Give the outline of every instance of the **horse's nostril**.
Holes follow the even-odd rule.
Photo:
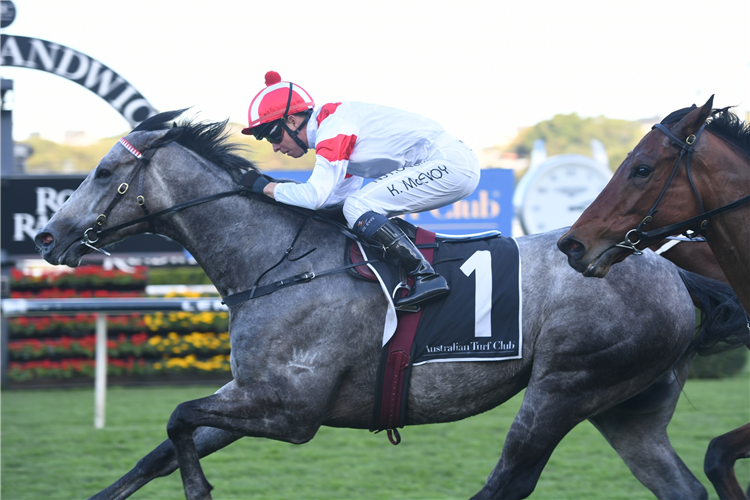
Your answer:
[[[565,238],[558,243],[558,248],[565,254],[574,259],[580,259],[585,254],[586,250],[584,245],[576,240],[572,238]]]
[[[39,242],[43,245],[49,245],[54,242],[54,237],[49,233],[44,232],[46,233],[40,233],[37,237],[38,242]]]

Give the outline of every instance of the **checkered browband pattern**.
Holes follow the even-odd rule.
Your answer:
[[[141,159],[142,155],[137,149],[133,146],[123,137],[119,140],[119,143],[135,156],[136,158]]]

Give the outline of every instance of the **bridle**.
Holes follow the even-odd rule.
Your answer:
[[[684,140],[678,138],[675,134],[662,124],[657,124],[652,127],[664,133],[672,143],[681,149],[678,159],[665,185],[653,206],[637,227],[628,231],[623,241],[614,246],[630,250],[636,255],[641,255],[643,251],[637,250],[636,245],[645,239],[661,239],[681,231],[689,238],[694,238],[698,235],[705,235],[705,231],[708,225],[708,219],[714,215],[733,209],[750,202],[750,195],[741,198],[725,206],[706,212],[699,194],[692,179],[691,170],[691,159],[696,145],[707,124],[705,122],[695,134],[691,134]],[[685,160],[687,177],[698,202],[701,214],[691,218],[662,228],[649,231],[643,231],[643,227],[652,221],[658,206],[674,177],[684,156]]]
[[[132,171],[126,182],[121,183],[117,189],[117,193],[103,212],[97,216],[92,226],[85,230],[80,244],[106,255],[110,255],[107,251],[94,246],[103,235],[134,225],[144,222],[149,222],[158,217],[165,214],[182,210],[200,204],[226,197],[245,193],[244,188],[218,193],[185,202],[151,214],[146,206],[143,194],[143,181],[146,169],[157,150],[176,139],[169,139],[157,141],[154,145],[141,152],[133,146],[123,137],[118,142],[139,160],[138,166]],[[137,175],[138,179],[138,194],[136,198],[136,202],[144,212],[144,216],[135,219],[121,224],[103,229],[109,215],[114,208],[124,197]]]
[[[667,181],[652,207],[636,228],[632,229],[627,232],[623,241],[615,246],[632,250],[636,256],[643,253],[635,247],[646,235],[652,233],[645,233],[642,228],[653,220],[653,217],[658,210],[657,207],[674,178],[683,157],[686,157],[686,171],[689,182],[698,201],[701,213],[704,214],[703,204],[692,179],[690,165],[691,159],[694,152],[695,145],[707,125],[704,123],[696,134],[690,134],[684,141],[680,139],[662,124],[657,124],[652,127],[657,129],[664,133],[670,140],[670,141],[681,149],[679,156]],[[708,220],[704,219],[700,223],[700,230],[705,229]],[[634,234],[636,240],[631,239]]]
[[[714,215],[736,208],[750,202],[750,195],[741,198],[725,206],[706,212],[699,194],[692,179],[690,166],[690,162],[696,144],[707,124],[705,122],[695,134],[691,134],[683,141],[662,124],[657,124],[652,127],[657,129],[666,135],[673,144],[681,148],[680,154],[668,180],[651,209],[637,227],[628,231],[625,236],[624,240],[615,246],[633,251],[634,255],[642,255],[642,252],[635,247],[643,239],[662,239],[675,233],[684,231],[684,235],[691,239],[698,235],[705,235],[705,230],[708,225],[708,219]],[[684,155],[686,159],[686,171],[688,180],[699,204],[701,214],[691,218],[662,228],[647,232],[642,230],[643,226],[650,222],[657,211],[657,207],[674,177]],[[750,314],[745,312],[747,328],[750,332]],[[631,240],[631,235],[635,235],[636,241]]]
[[[197,205],[234,195],[253,196],[250,190],[244,186],[234,190],[222,192],[181,203],[151,214],[145,206],[145,199],[142,193],[144,172],[156,150],[174,141],[175,139],[160,140],[152,146],[140,152],[123,137],[118,142],[139,160],[139,164],[131,173],[127,181],[122,183],[117,189],[117,194],[102,213],[97,216],[93,225],[85,230],[80,244],[109,256],[108,252],[93,245],[104,235],[142,222],[146,222],[165,214],[182,210]],[[309,219],[322,220],[337,227],[350,239],[358,240],[357,236],[345,226],[316,214],[293,206],[287,206],[288,209],[303,216],[304,220],[297,232],[291,244],[278,262],[261,274],[250,289],[235,293],[224,297],[222,302],[230,307],[274,292],[290,286],[309,282],[314,279],[339,273],[354,268],[378,262],[378,258],[346,265],[316,273],[312,271],[292,276],[264,285],[259,285],[262,278],[285,261],[294,262],[314,252],[316,247],[295,258],[289,257]],[[139,178],[138,193],[136,201],[146,214],[142,217],[114,226],[102,229],[111,211],[123,198],[137,175]],[[277,203],[261,196],[257,199],[270,203]],[[90,236],[89,232],[94,232],[94,239]]]

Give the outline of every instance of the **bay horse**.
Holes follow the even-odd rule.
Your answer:
[[[250,289],[253,283],[277,282],[290,276],[321,276],[229,307],[232,381],[210,396],[178,405],[168,421],[166,439],[119,479],[91,499],[125,499],[147,483],[179,468],[187,500],[210,500],[212,487],[201,469],[200,459],[245,436],[262,437],[300,444],[311,440],[322,425],[366,429],[371,425],[388,300],[379,287],[342,273],[322,274],[342,266],[347,236],[336,226],[304,212],[248,193],[238,187],[239,175],[254,166],[235,153],[239,146],[227,142],[225,123],[174,122],[182,110],[149,117],[113,147],[34,239],[43,257],[50,263],[76,267],[85,255],[135,234],[152,231],[181,243],[196,259],[223,297]],[[518,239],[522,281],[522,358],[498,362],[429,363],[413,367],[406,413],[406,425],[456,421],[496,407],[526,388],[523,404],[509,430],[499,461],[475,499],[512,499],[530,496],[554,448],[573,427],[587,419],[594,424],[645,486],[661,499],[706,498],[706,491],[673,450],[666,431],[695,351],[721,339],[730,339],[738,325],[725,308],[739,309],[730,288],[684,271],[654,255],[621,265],[608,280],[587,280],[571,270],[555,247],[560,231]],[[706,314],[715,319],[696,336],[692,295],[698,297]]]
[[[729,282],[710,248],[706,242],[686,239],[665,239],[653,245],[649,245],[650,249],[673,263],[683,269],[709,278],[729,284]]]
[[[559,249],[568,256],[569,265],[585,276],[605,277],[612,266],[667,235],[691,231],[704,235],[726,278],[738,296],[746,312],[750,312],[750,127],[727,109],[714,109],[712,96],[703,106],[686,108],[673,112],[651,130],[627,156],[603,191],[558,242]],[[736,480],[733,465],[738,458],[750,458],[750,424],[712,440],[703,467],[721,499],[748,498]]]

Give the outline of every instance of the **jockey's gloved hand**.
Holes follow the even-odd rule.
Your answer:
[[[241,175],[239,180],[240,184],[248,188],[253,192],[259,194],[263,194],[263,189],[269,182],[263,175],[258,172],[254,170],[249,170],[251,171],[246,172]]]

